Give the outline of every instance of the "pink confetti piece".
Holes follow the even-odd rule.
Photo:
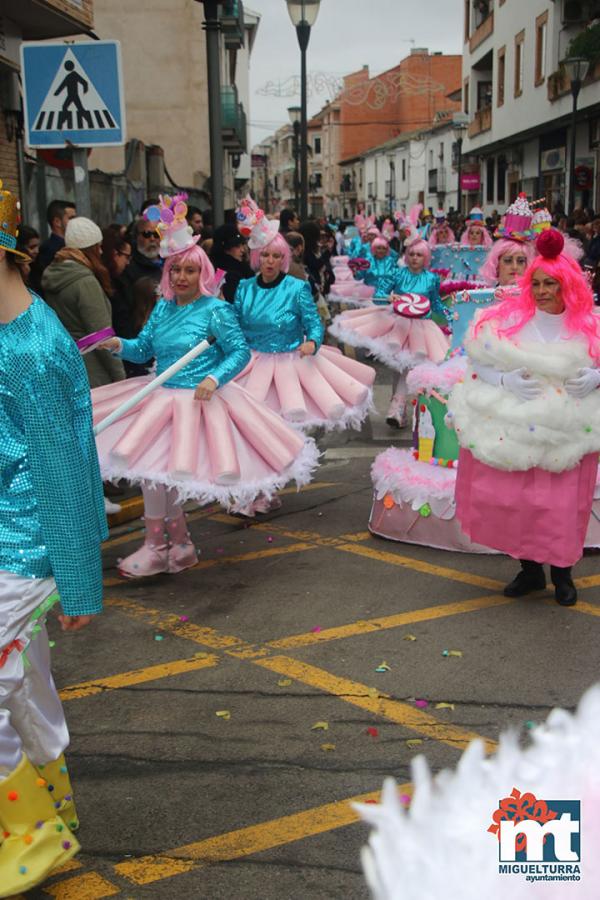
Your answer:
[[[312,628],[311,629],[311,633],[318,633],[322,631],[322,627],[320,626],[316,626]]]
[[[423,699],[416,699],[415,702],[415,706],[418,708],[422,709],[428,707],[429,703],[425,700]]]
[[[268,536],[267,539],[267,543],[273,543],[273,538],[272,536]]]
[[[371,737],[376,738],[379,736],[379,732],[377,728],[372,726],[371,726],[366,729],[366,733],[371,736]]]
[[[401,796],[400,794],[400,802],[405,805],[410,805],[411,801],[411,797],[410,796],[406,794],[402,794]]]
[[[189,617],[185,615],[183,615],[179,617],[179,618],[181,622],[185,622],[189,621]]]

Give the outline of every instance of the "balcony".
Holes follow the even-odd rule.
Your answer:
[[[561,65],[560,68],[548,76],[547,83],[548,99],[553,102],[570,93],[571,85],[566,69]],[[590,65],[590,69],[582,86],[584,88],[588,85],[600,80],[600,60]]]
[[[493,12],[490,12],[483,20],[471,35],[469,39],[469,48],[471,54],[489,37],[494,33],[494,16]]]
[[[468,136],[472,138],[484,132],[489,131],[492,127],[492,106],[485,106],[476,112],[472,121],[468,127]]]
[[[20,31],[23,40],[38,40],[61,37],[78,34],[85,34],[93,25],[92,3],[88,0],[83,0],[77,3],[65,3],[58,0],[19,0],[19,2],[1,3],[1,14],[14,22]]]
[[[241,49],[244,45],[244,13],[242,0],[225,0],[222,5],[222,12],[220,18],[221,28],[224,38],[225,48],[233,50]]]
[[[222,141],[224,149],[236,152],[246,152],[247,146],[247,126],[246,115],[242,105],[238,99],[238,94],[236,86],[222,86],[221,92]]]

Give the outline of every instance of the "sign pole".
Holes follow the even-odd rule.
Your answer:
[[[75,193],[75,201],[78,215],[91,218],[91,203],[89,179],[88,164],[88,152],[87,148],[75,147],[73,151],[74,181]]]

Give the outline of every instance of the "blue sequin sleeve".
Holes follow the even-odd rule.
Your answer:
[[[122,344],[120,352],[116,355],[129,362],[141,364],[147,362],[155,356],[154,343],[154,333],[157,321],[159,320],[163,312],[165,305],[168,301],[163,300],[159,300],[152,311],[146,323],[136,338],[132,339],[120,339]]]
[[[322,322],[320,317],[310,288],[307,282],[299,282],[301,285],[301,289],[298,294],[298,304],[306,341],[314,341],[317,351],[321,345],[324,331]]]
[[[224,302],[211,314],[210,330],[224,354],[224,359],[211,370],[210,374],[217,378],[219,385],[223,385],[235,377],[248,363],[251,357],[250,350],[241,329],[235,312],[232,306]]]
[[[431,277],[432,281],[431,287],[429,291],[429,295],[431,302],[432,313],[442,317],[449,321],[450,312],[442,303],[440,293],[440,287],[441,283],[440,278],[436,273],[429,273]]]
[[[73,345],[72,358],[42,365],[32,372],[16,396],[27,446],[32,485],[37,501],[37,516],[64,612],[70,616],[96,614],[102,610],[102,564],[100,542],[107,537],[101,478],[92,429],[91,403],[87,378],[77,351]]]

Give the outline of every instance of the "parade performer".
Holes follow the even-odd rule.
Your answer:
[[[374,239],[371,244],[369,252],[366,258],[370,267],[363,270],[357,270],[356,277],[367,285],[375,287],[374,297],[388,299],[395,282],[398,272],[397,255],[393,256],[386,238],[382,236]]]
[[[434,247],[440,245],[452,244],[456,242],[455,234],[448,224],[444,210],[438,210],[435,214],[435,223],[432,228],[428,240],[429,246]]]
[[[0,450],[2,457],[2,485],[0,489],[0,725],[0,828],[5,838],[0,846],[0,898],[21,894],[41,883],[52,870],[68,861],[81,848],[73,834],[78,824],[64,753],[70,738],[50,668],[50,654],[45,622],[48,611],[60,597],[63,614],[59,617],[64,631],[78,631],[102,610],[102,572],[100,544],[107,536],[101,478],[94,444],[88,378],[78,350],[52,310],[39,297],[25,289],[16,259],[25,256],[16,252],[16,200],[9,192],[0,190],[0,375],[2,386],[0,421]]]
[[[405,371],[428,359],[437,364],[444,359],[450,344],[441,327],[431,318],[435,315],[440,323],[447,322],[447,313],[440,300],[440,278],[426,269],[432,256],[426,241],[418,239],[407,246],[405,266],[397,269],[390,291],[391,302],[400,299],[398,295],[411,295],[423,300],[398,303],[380,301],[359,309],[347,310],[335,317],[329,332],[340,341],[356,347],[365,348],[397,373],[392,400],[386,419],[393,428],[405,425],[406,387]]]
[[[155,356],[158,375],[207,337],[216,339],[212,346],[124,416],[101,433],[97,441],[102,471],[106,479],[123,478],[143,485],[146,528],[145,545],[119,564],[119,572],[126,577],[148,576],[163,572],[176,573],[195,564],[197,554],[188,532],[182,502],[191,497],[203,503],[216,500],[236,511],[245,508],[261,495],[267,498],[291,479],[306,484],[319,455],[315,446],[231,380],[243,369],[251,355],[231,305],[211,295],[215,272],[187,224],[184,197],[163,198],[160,207],[150,207],[145,214],[161,231],[160,251],[165,261],[160,287],[162,296],[138,337],[132,340],[111,339],[103,345],[128,361],[143,362]],[[118,385],[106,386],[93,391],[94,419],[98,423],[151,379],[134,378]]]
[[[308,284],[287,275],[290,255],[289,247],[254,202],[248,197],[238,212],[239,227],[249,238],[252,268],[258,272],[257,277],[240,282],[233,305],[244,335],[252,351],[251,362],[236,379],[252,396],[266,403],[288,420],[306,428],[321,426],[327,428],[359,427],[371,407],[371,389],[375,376],[374,368],[345,357],[338,349],[322,345],[323,327]]]
[[[460,244],[472,247],[481,246],[488,248],[492,246],[492,238],[485,226],[483,212],[479,207],[473,207],[466,222],[466,227],[461,237]]]
[[[521,560],[522,569],[504,591],[507,596],[521,596],[546,586],[543,563],[549,563],[557,603],[572,606],[578,599],[570,570],[581,556],[595,489],[600,443],[600,370],[600,319],[594,311],[592,293],[578,265],[563,250],[564,240],[558,231],[547,230],[535,241],[538,253],[519,284],[519,292],[480,314],[466,347],[470,363],[465,380],[454,387],[447,406],[461,447],[456,489],[456,514],[465,533],[473,540]]]

